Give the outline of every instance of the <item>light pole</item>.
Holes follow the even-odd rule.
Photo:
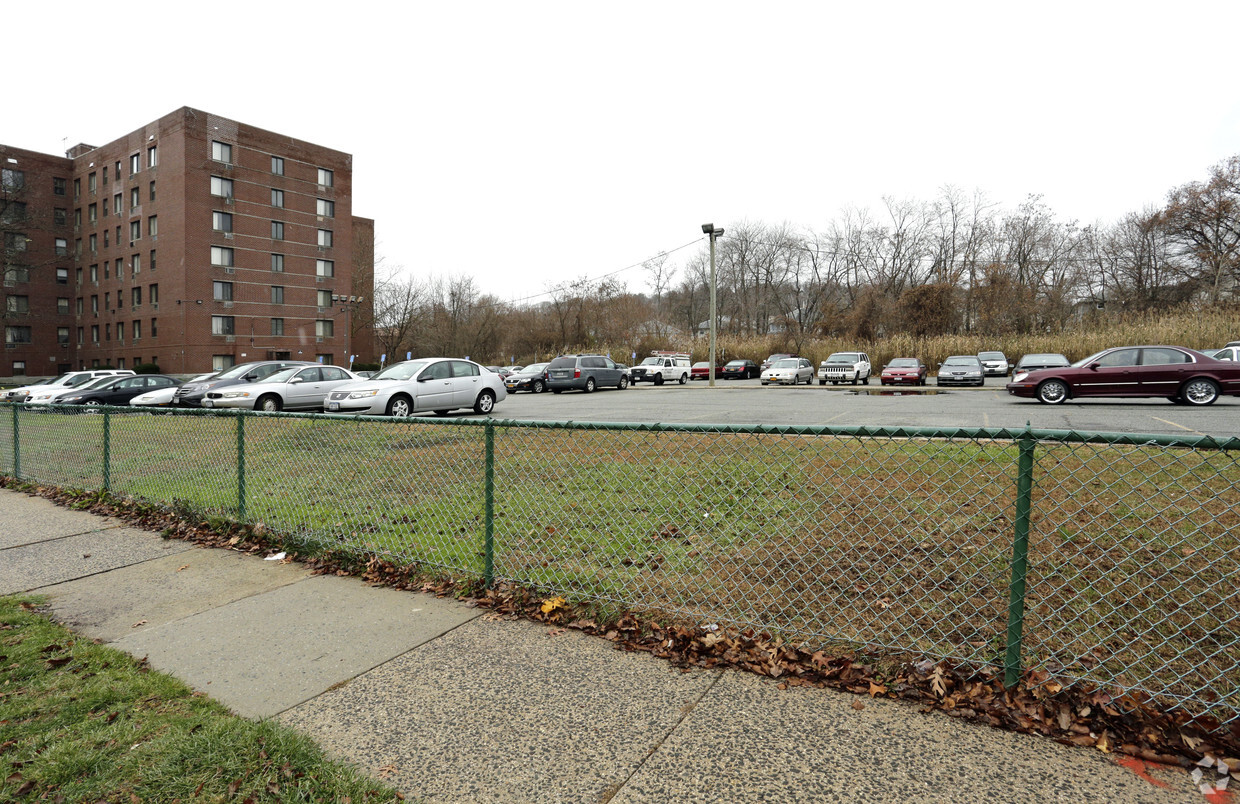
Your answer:
[[[716,238],[723,235],[724,231],[722,227],[716,228],[712,223],[702,224],[702,231],[709,236],[710,244],[710,300],[709,343],[709,387],[715,387],[717,318],[716,309],[716,261],[715,256]]]
[[[351,350],[353,344],[351,324],[351,315],[357,305],[364,301],[364,296],[352,296],[333,294],[332,297],[333,302],[338,302],[347,306],[341,306],[340,311],[346,313],[345,347],[346,351],[345,357],[349,363],[349,369],[352,370],[352,360],[353,354]]]

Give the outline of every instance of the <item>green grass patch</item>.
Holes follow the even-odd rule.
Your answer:
[[[347,765],[327,759],[311,739],[273,721],[256,722],[232,715],[220,704],[192,691],[175,678],[150,670],[126,654],[79,637],[40,614],[35,598],[0,597],[0,801],[128,801],[387,802],[398,800],[398,793]]]

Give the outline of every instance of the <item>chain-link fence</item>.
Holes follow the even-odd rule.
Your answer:
[[[288,538],[527,585],[571,598],[765,630],[793,640],[998,667],[1013,681],[1022,666],[1044,669],[1059,677],[1149,693],[1165,703],[1233,721],[1240,710],[1240,439],[964,429],[562,424],[476,419],[447,420],[109,409],[92,416],[68,409],[0,409],[0,471],[39,482],[116,492],[267,526]]]

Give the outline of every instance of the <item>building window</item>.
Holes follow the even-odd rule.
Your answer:
[[[212,160],[232,164],[232,145],[218,141],[212,141]]]
[[[29,297],[24,295],[8,295],[6,302],[6,309],[9,314],[29,313]]]
[[[9,265],[4,268],[4,282],[9,283],[29,282],[29,266]]]
[[[316,276],[321,277],[334,277],[334,261],[330,260],[321,260],[316,260]]]
[[[130,241],[136,241],[141,239],[141,220],[130,221]]]
[[[89,249],[92,254],[97,254],[98,248],[98,242],[97,235],[91,234],[88,238]]]
[[[317,199],[317,215],[321,217],[334,217],[334,201],[326,199]]]
[[[331,320],[316,320],[316,337],[332,337],[334,334],[334,322]]]
[[[271,286],[271,302],[274,304],[284,304],[284,286]]]
[[[56,268],[56,280],[57,284],[62,284],[67,285],[69,281],[69,268]]]
[[[156,305],[159,301],[158,284],[156,283],[148,286],[148,297],[149,301],[152,305]]]
[[[54,224],[58,226],[65,226],[68,222],[68,210],[64,208],[54,208]]]
[[[110,342],[112,338],[112,327],[111,323],[106,323],[104,331],[104,341]]]
[[[111,307],[111,292],[105,292],[104,297],[104,306],[103,308],[106,313]]]
[[[213,230],[223,232],[233,232],[232,221],[233,217],[231,213],[217,211],[213,211]]]
[[[70,327],[57,327],[57,343],[61,345],[67,345],[70,341]]]
[[[103,231],[103,245],[106,250],[109,246],[110,237],[108,228]]]
[[[212,316],[211,323],[211,335],[235,335],[234,316]]]
[[[233,198],[233,183],[231,179],[213,176],[211,178],[211,195],[220,197]]]
[[[147,160],[148,168],[155,168],[158,164],[158,157],[157,146],[152,146],[147,149]]]
[[[91,325],[91,342],[97,345],[100,340],[99,325]]]
[[[115,273],[118,280],[121,280],[123,277],[123,262],[121,258],[117,258],[115,262]]]
[[[332,302],[331,298],[332,294],[330,290],[317,290],[317,306],[320,308],[326,308],[331,306]]]
[[[92,282],[97,283],[98,281],[98,264],[92,264],[89,269],[90,279]]]
[[[125,338],[125,326],[124,322],[118,322],[116,326],[117,326],[117,338],[123,345]]]
[[[130,192],[130,205],[131,211],[137,209],[140,203],[140,193],[138,187],[133,187]]]
[[[141,272],[140,256],[139,254],[135,254],[130,257],[131,278],[136,276]]]
[[[54,245],[56,256],[68,256],[69,251],[67,238],[54,238]]]
[[[121,193],[114,194],[113,205],[113,212],[117,215],[121,215],[123,211],[123,199]]]
[[[284,240],[284,223],[280,221],[271,221],[271,238],[277,240]]]
[[[284,192],[281,190],[272,188],[271,193],[271,206],[279,208],[284,208]]]
[[[148,219],[148,236],[152,239],[157,239],[158,235],[158,223],[157,216],[150,216]]]
[[[141,320],[134,320],[132,323],[133,340],[137,341],[141,339]],[[139,361],[135,359],[135,365],[139,365]]]
[[[214,245],[211,249],[211,263],[213,266],[234,267],[234,249],[225,247],[216,247]]]
[[[273,156],[271,158],[271,172],[276,175],[284,175],[284,158]]]
[[[284,335],[284,318],[271,318],[271,335],[275,336],[276,335],[280,336]]]
[[[7,192],[15,192],[25,187],[25,176],[24,171],[6,168],[0,170],[0,190]]]
[[[149,270],[155,271],[156,267],[156,250],[151,250],[149,254]]]
[[[19,201],[9,201],[2,207],[0,207],[0,223],[9,224],[16,224],[25,221],[26,217],[26,203]]]
[[[80,229],[82,222],[82,211],[80,207],[74,209],[74,223],[75,229]]]
[[[53,177],[53,194],[59,196],[66,196],[67,186],[67,180],[63,178],[57,178]]]
[[[94,195],[97,189],[97,175],[95,172],[91,172],[88,176],[88,192],[92,195]]]
[[[333,187],[333,171],[321,168],[318,168],[318,185],[325,187]]]
[[[57,314],[70,314],[70,299],[67,297],[57,297]]]
[[[12,362],[12,376],[26,376],[26,364],[24,360],[16,360]]]
[[[226,301],[231,302],[233,299],[233,283],[224,281],[213,281],[213,299],[217,301]]]
[[[129,167],[131,176],[139,173],[141,164],[140,159],[140,153],[131,154],[130,161],[130,165]]]
[[[80,198],[80,178],[76,178],[73,180],[74,192],[74,196],[75,200]]]
[[[88,221],[93,224],[97,222],[98,216],[97,204],[91,203],[88,207]]]
[[[84,327],[77,327],[77,342],[81,345],[84,341]]]
[[[120,160],[116,160],[114,164],[114,169],[117,182],[120,181],[122,177],[122,164]]]
[[[102,184],[107,185],[109,181],[109,176],[108,167],[105,165],[102,169]]]
[[[25,251],[27,248],[27,238],[23,233],[11,232],[4,232],[4,248],[8,251]]]
[[[142,305],[142,290],[141,286],[136,286],[131,289],[131,306],[136,307]]]
[[[83,270],[80,266],[76,268],[76,284],[79,285],[82,283],[83,277]]]
[[[235,361],[234,355],[213,355],[212,360],[212,369],[217,372],[225,370],[234,366]]]
[[[152,180],[149,184],[149,200],[153,203],[156,199],[156,182]]]
[[[28,326],[8,326],[5,328],[6,344],[28,344],[32,343],[31,334],[32,328]]]
[[[150,318],[150,335],[152,338],[157,337],[157,318]]]
[[[320,229],[318,231],[318,243],[319,247],[331,247],[333,244],[333,234],[332,230]]]

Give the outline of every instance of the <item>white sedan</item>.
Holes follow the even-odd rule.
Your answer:
[[[327,412],[394,416],[403,417],[430,411],[442,416],[456,409],[469,408],[480,414],[490,414],[496,403],[505,399],[507,394],[502,377],[471,361],[460,359],[437,357],[419,359],[393,364],[372,377],[338,387],[329,394],[325,406]]]
[[[257,382],[223,387],[206,393],[201,402],[202,407],[258,410],[262,411],[301,410],[322,410],[326,397],[333,390],[362,378],[341,367],[328,365],[295,366],[281,370]]]
[[[812,383],[814,375],[814,365],[806,358],[784,358],[775,361],[770,367],[762,372],[760,376],[761,385],[776,384],[787,384],[796,385],[802,382],[808,385]]]

